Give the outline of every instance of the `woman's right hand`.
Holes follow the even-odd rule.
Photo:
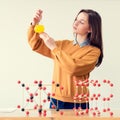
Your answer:
[[[41,22],[42,16],[43,11],[40,9],[38,10],[37,11],[33,19],[32,25],[33,24],[34,25],[39,24],[40,20]]]

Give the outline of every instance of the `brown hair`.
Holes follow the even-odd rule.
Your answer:
[[[101,53],[99,57],[98,61],[96,65],[97,67],[100,66],[101,62],[102,64],[103,56],[103,49],[102,34],[102,22],[101,17],[96,11],[89,9],[84,9],[80,10],[75,19],[76,20],[78,15],[82,12],[84,12],[88,14],[88,22],[90,26],[91,30],[91,33],[88,33],[88,36],[87,36],[89,40],[90,44],[91,45],[92,45],[99,48],[101,51]]]

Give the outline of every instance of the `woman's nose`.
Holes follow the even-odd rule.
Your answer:
[[[78,25],[78,21],[75,21],[74,24],[76,27]]]

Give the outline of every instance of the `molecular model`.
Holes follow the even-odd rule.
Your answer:
[[[113,112],[111,111],[109,103],[110,103],[110,101],[113,97],[112,91],[111,89],[113,86],[113,82],[112,84],[110,80],[103,80],[102,83],[98,83],[100,82],[97,80],[87,80],[83,81],[79,80],[80,81],[74,81],[76,86],[76,95],[74,97],[74,102],[76,102],[76,100],[81,101],[82,99],[86,99],[86,110],[83,111],[81,108],[81,104],[80,102],[80,107],[78,109],[74,109],[74,111],[77,116],[80,115],[84,115],[89,113],[87,112],[91,113],[92,116],[99,116],[104,114],[105,113],[106,113],[111,116],[113,116]],[[101,86],[103,90],[105,88],[107,87],[107,91],[108,91],[106,96],[105,96],[102,94],[100,92]],[[89,90],[85,95],[83,91],[84,91],[84,87],[92,87],[92,91],[93,90],[92,92],[91,90],[89,94]],[[80,94],[78,94],[78,90],[80,86],[82,89],[82,93]],[[98,108],[98,103],[101,103],[101,106],[104,107],[100,109],[99,110],[100,106]],[[88,100],[90,104],[90,108],[89,110],[87,104]]]
[[[89,113],[90,115],[95,116],[101,116],[105,114],[110,115],[108,116],[113,116],[114,114],[111,109],[110,106],[110,102],[112,99],[113,98],[112,89],[114,85],[113,84],[110,80],[101,80],[103,81],[97,80],[84,80],[86,81],[79,80],[75,81],[74,79],[75,84],[76,92],[73,98],[74,102],[74,106],[73,111],[77,117],[78,116],[84,115]],[[53,105],[52,106],[53,110],[59,111],[62,116],[64,112],[61,110],[59,110],[58,103],[58,101],[55,105],[51,98],[55,96],[55,93],[50,93],[50,90],[48,93],[47,91],[48,86],[56,85],[54,86],[58,88],[59,89],[64,90],[64,86],[62,86],[58,83],[56,83],[53,80],[51,84],[42,84],[44,83],[40,80],[41,81],[36,80],[33,82],[33,86],[34,86],[37,88],[33,91],[35,92],[30,92],[30,88],[19,80],[18,83],[23,89],[23,104],[25,100],[25,103],[27,104],[19,105],[16,107],[19,109],[27,115],[31,114],[30,113],[30,109],[36,110],[39,116],[46,116],[47,114],[47,110],[45,106],[46,102],[52,102]],[[85,110],[81,109],[81,100],[83,100],[83,98],[86,102],[86,108]],[[79,108],[76,108],[76,101],[79,101]],[[82,89],[81,93],[79,95],[78,92],[80,86]],[[103,94],[103,91],[100,91],[107,87],[105,94]],[[85,94],[84,91],[84,86],[88,90]],[[29,104],[33,104],[32,108],[28,108]],[[25,98],[25,91],[26,91],[28,95],[29,96]],[[88,87],[90,87],[93,89],[89,91]],[[87,103],[89,102],[90,104],[90,109]],[[41,96],[44,92],[45,96]],[[38,101],[35,99],[38,98]],[[100,102],[100,107],[99,105]]]
[[[22,106],[20,105],[17,106],[18,109],[21,109],[22,112],[25,112],[26,115],[29,115],[30,114],[30,110],[36,110],[38,114],[42,116],[46,116],[47,114],[47,109],[45,107],[46,102],[50,102],[51,100],[52,104],[52,109],[57,109],[55,110],[60,112],[61,116],[63,113],[61,110],[59,111],[58,105],[59,104],[55,105],[54,103],[51,99],[51,97],[55,96],[55,93],[53,93],[47,92],[47,87],[52,85],[53,84],[54,85],[57,87],[58,87],[62,90],[64,89],[62,85],[61,87],[57,82],[56,84],[53,80],[52,83],[52,84],[44,84],[43,83],[40,79],[40,81],[35,80],[33,84],[36,86],[34,87],[38,87],[33,91],[35,92],[30,92],[30,87],[27,86],[19,80],[18,83],[23,89],[23,93],[22,98],[23,96],[23,102],[22,100],[23,105]],[[25,97],[25,91],[27,92],[27,96],[28,95],[26,99],[24,99]],[[33,105],[31,109],[31,105],[29,109],[29,106],[31,104]],[[44,92],[45,96],[42,96]],[[26,102],[26,104],[23,103]],[[45,97],[46,95],[46,99]],[[36,99],[37,98],[39,99]]]
[[[105,113],[111,116],[113,116],[113,113],[110,108],[110,104],[109,104],[111,99],[113,98],[112,90],[113,86],[113,82],[112,84],[110,80],[106,80],[104,79],[100,84],[98,80],[91,80],[90,82],[90,86],[93,88],[94,92],[93,94],[93,91],[91,95],[90,96],[91,106],[90,111],[92,112],[93,116],[99,115],[101,114],[105,114]],[[104,89],[107,88],[105,92],[104,94],[103,91],[100,91]],[[99,108],[102,106],[101,111]],[[100,105],[98,108],[98,104],[100,104]]]

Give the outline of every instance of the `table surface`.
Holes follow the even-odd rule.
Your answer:
[[[87,114],[83,111],[80,112],[81,114],[82,112],[85,114],[83,115],[76,115],[74,111],[72,110],[63,110],[58,111],[54,110],[47,110],[46,114],[48,114],[44,117],[43,115],[40,116],[37,111],[33,110],[29,110],[30,114],[27,116],[25,112],[19,111],[21,110],[15,109],[17,110],[9,111],[0,111],[0,120],[109,120],[107,119],[112,120],[120,120],[120,110],[114,110],[111,112],[115,113],[111,117],[109,112],[101,112],[101,114],[99,115],[95,115],[94,117],[91,111]],[[63,115],[61,115],[61,111],[63,112]]]

